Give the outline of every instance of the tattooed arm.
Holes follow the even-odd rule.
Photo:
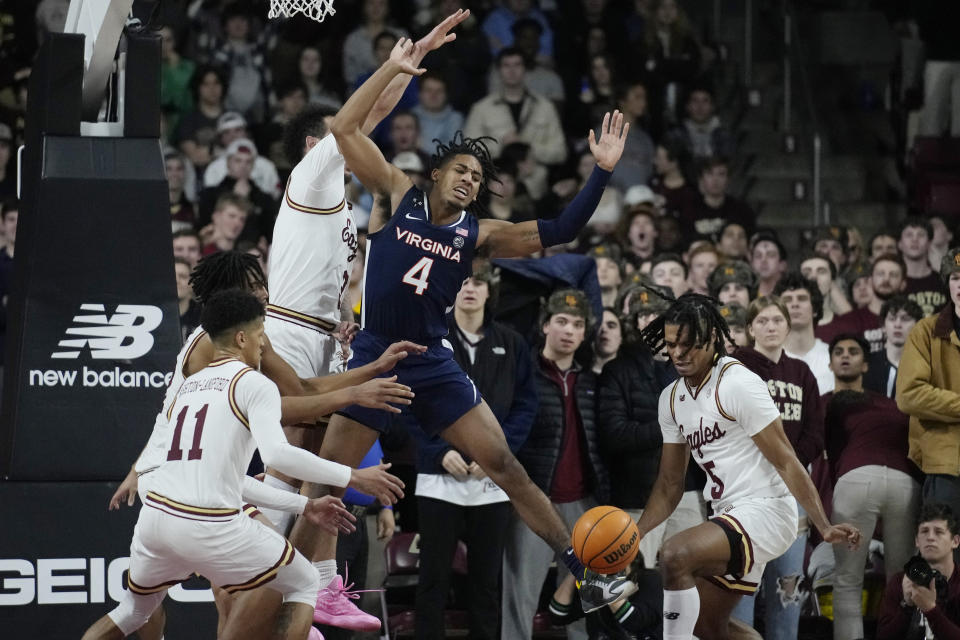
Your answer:
[[[514,257],[527,256],[543,248],[570,242],[577,237],[595,211],[611,173],[621,157],[629,128],[619,110],[605,115],[599,139],[593,131],[588,137],[589,145],[597,163],[589,179],[570,204],[555,219],[540,219],[518,224],[486,219],[480,221],[480,232],[477,245],[481,253],[493,257]]]

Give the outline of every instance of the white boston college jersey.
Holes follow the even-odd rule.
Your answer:
[[[279,432],[281,406],[278,388],[261,374],[235,358],[221,358],[185,380],[176,393],[176,398],[166,415],[172,429],[167,430],[164,446],[167,451],[163,465],[151,474],[151,504],[164,509],[157,501],[165,504],[179,515],[183,505],[200,505],[204,509],[238,510],[244,504],[241,496],[245,474],[257,444],[250,431],[251,420],[266,425],[274,424]]]
[[[184,370],[191,355],[200,341],[206,334],[202,327],[197,327],[190,335],[178,354],[171,380],[166,390],[162,407],[156,418],[154,427],[147,444],[134,466],[135,472],[139,475],[152,471],[161,465],[166,459],[167,450],[165,446],[169,430],[173,428],[167,420],[166,415],[175,399],[178,390],[186,378]]]
[[[720,357],[697,389],[691,390],[682,377],[660,394],[659,417],[664,443],[690,444],[693,458],[709,477],[704,490],[704,498],[712,503],[716,513],[742,499],[789,496],[789,491],[773,465],[766,459],[751,438],[780,416],[764,381],[738,361],[729,357]]]
[[[294,168],[287,184],[274,228],[273,243],[269,259],[269,280],[270,304],[268,315],[329,332],[340,319],[341,300],[347,289],[358,244],[356,227],[344,191],[344,159],[338,149],[333,135],[328,134],[321,139]]]

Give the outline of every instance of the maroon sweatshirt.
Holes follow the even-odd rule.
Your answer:
[[[901,640],[906,637],[923,637],[923,635],[908,636],[909,627],[917,609],[913,607],[901,607],[900,604],[903,600],[902,581],[905,574],[901,571],[892,576],[886,586],[878,617],[876,640]],[[960,572],[955,568],[948,581],[948,596],[943,604],[938,604],[924,615],[931,630],[937,640],[960,640]]]
[[[829,345],[834,336],[844,333],[861,334],[871,346],[871,353],[880,351],[884,349],[885,341],[883,326],[878,315],[870,311],[869,307],[863,307],[835,317],[833,321],[825,325],[820,325],[815,328],[815,336]]]
[[[775,363],[751,347],[741,347],[732,355],[767,383],[769,392],[780,412],[785,432],[800,461],[805,467],[820,455],[824,447],[823,409],[816,379],[805,362],[782,353],[779,362]]]
[[[842,391],[827,393],[823,398],[826,409],[825,427],[826,431],[826,448],[834,482],[848,471],[867,465],[886,466],[919,478],[920,472],[908,458],[908,440],[909,418],[899,410],[894,400],[872,391],[860,392]]]

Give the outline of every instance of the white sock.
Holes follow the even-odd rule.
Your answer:
[[[695,587],[683,590],[664,590],[663,605],[664,618],[663,631],[663,640],[690,640],[694,637],[693,632],[700,612],[700,602],[698,590]]]
[[[289,512],[268,508],[259,507],[260,512],[271,521],[282,535],[287,536],[292,526],[294,520],[295,514]],[[267,485],[280,490],[292,493],[299,493],[299,488],[291,485],[276,477],[266,474],[263,481]]]
[[[328,586],[337,575],[337,565],[335,559],[317,561],[312,563],[318,573],[320,581],[320,588],[322,589]]]

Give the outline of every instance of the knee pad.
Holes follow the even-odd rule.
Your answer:
[[[278,571],[275,580],[266,585],[280,592],[283,596],[283,603],[291,602],[307,604],[314,608],[316,603],[320,586],[319,576],[316,570],[302,554],[296,552],[293,561],[288,565],[281,567]]]

